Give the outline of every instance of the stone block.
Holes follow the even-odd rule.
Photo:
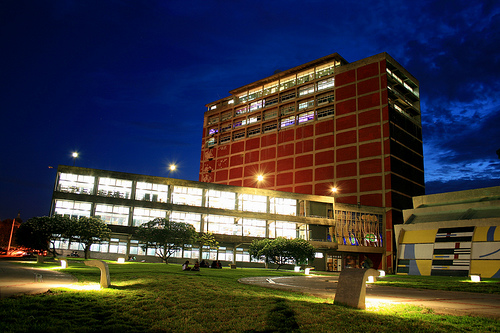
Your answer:
[[[380,273],[376,270],[371,268],[367,269],[348,268],[341,271],[339,278],[334,301],[334,304],[338,304],[360,309],[365,309],[366,283],[369,276],[377,277]]]
[[[110,280],[110,278],[108,264],[103,261],[97,260],[87,260],[89,261],[85,261],[85,265],[93,267],[98,267],[100,270],[101,275],[100,276],[100,284],[102,288],[107,288],[111,285]]]

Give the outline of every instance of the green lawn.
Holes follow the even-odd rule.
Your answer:
[[[67,288],[58,288],[41,295],[22,296],[0,300],[0,332],[208,332],[400,332],[404,331],[425,332],[500,332],[499,322],[492,319],[472,317],[445,316],[433,314],[431,310],[413,306],[398,305],[382,307],[372,311],[356,310],[333,305],[332,301],[296,293],[239,284],[237,280],[242,277],[292,275],[292,272],[258,269],[241,269],[233,270],[226,268],[219,270],[205,269],[200,272],[183,272],[179,265],[135,263],[118,264],[109,262],[112,288],[97,290],[78,290]],[[98,270],[83,265],[82,261],[72,261],[66,272],[76,275],[80,282],[75,286],[83,287],[97,284],[99,280]],[[48,262],[45,267],[52,266]]]

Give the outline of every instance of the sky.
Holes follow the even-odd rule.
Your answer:
[[[3,138],[0,148],[0,219],[14,218],[20,211],[22,220],[35,216],[48,215],[58,164],[167,177],[169,163],[176,163],[179,167],[172,177],[198,181],[203,116],[206,104],[227,96],[231,90],[271,75],[277,70],[285,70],[336,52],[350,63],[386,51],[419,80],[423,131],[426,194],[472,189],[500,185],[500,160],[496,152],[500,146],[500,3],[496,1],[429,0],[411,1],[358,1],[316,0],[301,1],[192,0],[84,0],[1,0],[0,6],[0,122]],[[73,151],[80,153],[77,159],[70,157]]]

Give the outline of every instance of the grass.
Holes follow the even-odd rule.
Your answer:
[[[464,316],[446,316],[433,314],[431,310],[415,306],[397,305],[384,306],[372,311],[356,310],[333,305],[332,301],[296,293],[240,284],[236,281],[241,277],[295,275],[291,272],[259,269],[227,269],[217,270],[205,269],[199,272],[183,272],[179,265],[135,263],[119,264],[108,262],[113,288],[85,291],[66,288],[56,288],[44,294],[19,296],[0,300],[0,332],[230,332],[398,332],[402,331],[427,332],[500,332],[498,321],[493,319]],[[65,270],[78,278],[77,286],[83,287],[99,283],[99,273],[95,268],[87,267],[80,261],[72,261],[69,268]],[[30,263],[28,265],[49,268],[55,265],[49,263],[41,265]]]
[[[421,276],[399,275],[390,275],[382,278],[378,278],[376,284],[384,286],[412,288],[452,291],[496,294],[500,294],[500,279],[482,279],[481,283],[471,282],[470,278],[466,277],[453,277],[431,276]]]

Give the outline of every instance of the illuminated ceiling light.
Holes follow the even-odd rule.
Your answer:
[[[257,180],[260,182],[263,181],[264,177],[264,176],[260,174],[260,175],[257,176]]]
[[[332,187],[331,190],[331,191],[333,194],[337,193],[338,189],[336,187]]]

